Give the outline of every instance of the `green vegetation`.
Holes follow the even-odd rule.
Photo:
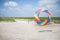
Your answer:
[[[16,19],[20,19],[27,20],[31,21],[34,20],[34,17],[13,17]]]
[[[11,22],[15,22],[14,18],[8,17],[0,17],[0,22],[3,21]]]
[[[60,17],[52,17],[51,20],[54,21],[60,21]]]
[[[15,22],[15,19],[18,19],[29,20],[31,21],[34,20],[34,17],[0,17],[0,22],[3,21],[11,22]],[[53,17],[52,16],[51,21],[60,21],[60,17]],[[46,17],[41,17],[39,18],[43,21],[48,18]]]

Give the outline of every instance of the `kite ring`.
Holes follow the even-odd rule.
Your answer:
[[[42,25],[48,25],[46,24],[50,23],[51,17],[50,12],[49,14],[48,10],[44,9],[40,9],[37,11],[36,12],[34,15],[34,19],[37,24]],[[39,15],[41,12],[45,12],[48,16],[48,17],[43,23],[40,18],[39,20]]]

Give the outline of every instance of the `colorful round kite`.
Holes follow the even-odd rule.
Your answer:
[[[50,22],[51,18],[51,16],[49,12],[47,11],[49,10],[44,9],[40,9],[37,11],[36,12],[34,16],[34,20],[35,20],[37,24],[42,25],[46,25]],[[43,23],[40,18],[39,20],[39,15],[43,12],[45,12],[48,16],[48,17]]]

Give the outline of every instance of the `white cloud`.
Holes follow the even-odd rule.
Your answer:
[[[5,2],[4,5],[6,10],[20,10],[18,3],[13,1],[7,1],[9,2]]]
[[[4,14],[5,16],[12,15],[16,15],[14,16],[19,15],[20,15],[21,11],[21,10],[17,2],[11,1],[6,2],[4,3],[4,7],[5,8],[1,9],[2,16]]]
[[[58,2],[58,0],[40,0],[39,3],[47,4],[48,3],[49,4]]]
[[[12,1],[7,1],[9,2],[5,2],[4,5],[6,7],[12,9],[10,8],[14,8],[18,7],[18,4],[16,2]]]
[[[59,0],[40,0],[38,3],[39,8],[40,7],[42,7],[51,6],[49,7],[54,6],[55,7],[58,1]]]

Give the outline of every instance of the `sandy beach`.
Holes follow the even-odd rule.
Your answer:
[[[26,21],[22,20],[16,20],[16,22],[0,22],[0,40],[60,40],[60,24],[56,24],[52,22],[49,24],[45,26],[43,26],[37,25],[34,21],[30,21],[24,20]]]

